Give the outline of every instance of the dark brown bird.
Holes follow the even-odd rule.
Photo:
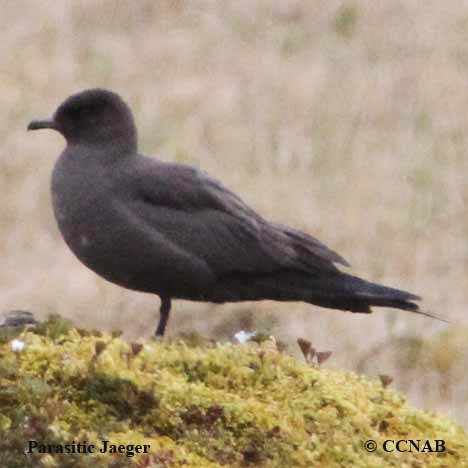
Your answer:
[[[28,130],[48,128],[58,131],[65,137],[67,145],[55,165],[51,186],[54,210],[60,231],[69,247],[84,264],[103,278],[129,289],[157,294],[161,297],[160,320],[155,334],[163,336],[169,316],[172,298],[219,303],[270,299],[278,301],[301,301],[324,307],[369,314],[372,306],[392,307],[426,315],[415,302],[420,297],[407,292],[372,283],[340,271],[335,264],[348,265],[342,257],[311,236],[287,226],[269,222],[249,207],[235,194],[203,172],[187,165],[162,162],[139,154],[137,147],[137,132],[131,110],[117,94],[103,89],[92,89],[75,94],[63,102],[50,120],[31,121]]]

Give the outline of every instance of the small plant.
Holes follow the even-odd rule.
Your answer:
[[[334,31],[340,36],[346,39],[351,39],[355,32],[359,15],[359,11],[357,7],[353,5],[343,5],[337,12],[334,21]]]

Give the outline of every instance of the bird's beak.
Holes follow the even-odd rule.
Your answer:
[[[55,121],[52,119],[46,119],[44,120],[34,120],[30,122],[27,128],[29,130],[48,129],[52,129],[56,130],[57,128]]]

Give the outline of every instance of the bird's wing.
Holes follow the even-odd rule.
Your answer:
[[[244,203],[239,197],[203,172],[189,166],[159,162],[145,157],[138,173],[138,182],[139,192],[135,208],[139,216],[156,231],[164,236],[179,248],[204,261],[217,276],[238,272],[253,273],[267,273],[283,269],[310,271],[319,269],[336,270],[335,262],[347,264],[341,257],[310,236],[285,226],[269,223]]]

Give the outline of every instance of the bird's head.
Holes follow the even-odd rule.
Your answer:
[[[102,89],[89,89],[73,95],[66,99],[58,108],[51,119],[41,120],[33,120],[28,126],[28,130],[34,130],[47,128],[56,130],[62,134],[69,144],[107,145],[111,143],[130,151],[136,151],[137,139],[137,132],[131,111],[127,104],[115,93]]]

